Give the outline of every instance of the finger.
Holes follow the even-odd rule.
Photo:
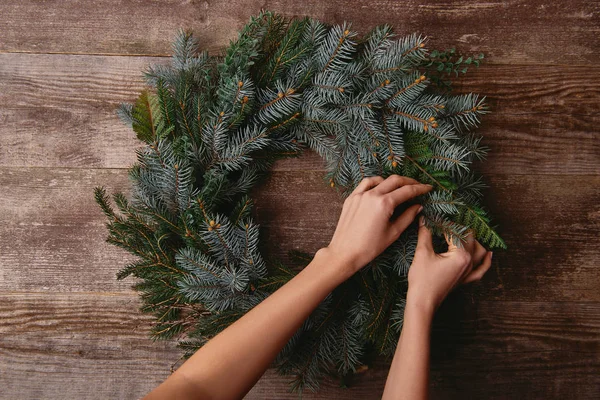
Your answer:
[[[491,251],[486,253],[481,264],[470,272],[463,280],[464,284],[480,280],[491,267],[492,253]]]
[[[470,229],[469,229],[463,242],[463,246],[467,252],[468,252],[472,255],[474,255],[476,247],[476,240],[474,234],[474,232]]]
[[[487,253],[487,250],[478,242],[480,241],[474,241],[474,245],[473,260],[474,265],[477,265],[482,262]]]
[[[406,201],[418,196],[422,195],[432,190],[433,187],[431,185],[421,184],[408,184],[392,191],[386,195],[391,197],[394,208]]]
[[[362,180],[357,186],[351,194],[362,193],[366,191],[369,190],[378,185],[385,180],[380,176],[372,176],[374,177],[369,177]]]
[[[418,238],[417,245],[416,249],[422,249],[428,252],[433,253],[434,252],[432,240],[432,234],[428,227],[425,225],[425,221],[424,216],[420,216],[419,221]]]
[[[378,185],[374,191],[380,194],[388,193],[396,189],[405,185],[414,184],[418,184],[419,182],[411,178],[398,175],[390,175]]]
[[[418,204],[415,204],[404,211],[401,215],[396,218],[392,224],[392,227],[396,236],[396,238],[405,231],[407,227],[411,224],[422,208],[422,206]]]

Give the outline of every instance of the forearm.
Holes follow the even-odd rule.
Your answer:
[[[306,268],[286,284],[229,327],[212,339],[199,350],[166,381],[147,398],[160,398],[162,394],[172,396],[176,392],[181,394],[182,398],[223,399],[234,399],[243,397],[261,376],[281,349],[321,301],[338,285],[349,277],[343,266],[335,265],[336,261],[325,251],[320,251]]]
[[[383,399],[387,400],[410,399],[427,399],[429,374],[430,336],[433,308],[411,301],[409,293],[405,310],[402,332],[390,369],[384,390]]]

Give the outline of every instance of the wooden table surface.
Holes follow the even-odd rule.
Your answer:
[[[149,317],[138,313],[138,296],[130,288],[132,280],[116,281],[115,274],[131,257],[105,243],[104,218],[92,198],[95,185],[128,191],[126,168],[134,162],[137,139],[113,114],[118,102],[132,101],[143,87],[141,71],[151,63],[167,62],[172,38],[179,27],[193,28],[205,48],[214,51],[224,46],[248,18],[263,8],[291,15],[310,15],[331,22],[351,21],[361,33],[379,22],[393,24],[399,33],[421,32],[431,37],[431,47],[455,46],[466,52],[485,52],[487,63],[457,85],[457,91],[486,94],[493,113],[486,117],[480,131],[491,151],[488,161],[479,167],[490,186],[485,197],[510,250],[495,253],[493,268],[482,282],[452,295],[436,317],[432,347],[432,399],[600,399],[600,203],[600,5],[596,0],[422,1],[364,1],[232,0],[228,1],[54,0],[3,0],[0,6],[0,399],[133,399],[142,396],[166,378],[180,353],[171,342],[152,342],[148,337]],[[315,250],[326,244],[334,228],[342,202],[322,181],[323,169],[319,159],[309,154],[298,160],[280,162],[257,195],[257,220],[262,224],[267,254],[284,257],[289,249]],[[379,399],[387,371],[384,362],[357,377],[351,390],[339,388],[336,381],[326,381],[321,392],[304,398],[343,399]],[[298,398],[287,392],[287,379],[269,371],[247,397],[251,399]]]

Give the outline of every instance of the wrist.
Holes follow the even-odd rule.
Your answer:
[[[418,291],[409,289],[407,293],[407,302],[405,308],[413,310],[421,314],[428,316],[433,317],[437,308],[437,304],[433,299],[426,296],[421,295]]]
[[[324,270],[331,272],[332,276],[340,280],[340,283],[350,278],[353,274],[353,268],[352,264],[336,253],[329,247],[323,247],[316,252],[314,259],[321,267]]]

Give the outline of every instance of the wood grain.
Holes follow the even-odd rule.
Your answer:
[[[126,170],[45,169],[30,168],[26,169],[0,169],[0,199],[2,226],[0,233],[0,293],[4,290],[64,291],[127,292],[133,281],[116,281],[116,273],[127,261],[133,259],[127,253],[104,242],[107,232],[103,218],[93,200],[93,187],[104,186],[111,191],[125,189],[127,185]]]
[[[154,342],[147,337],[151,319],[139,313],[137,297],[126,294],[72,293],[68,294],[21,293],[2,293],[0,299],[0,380],[3,398],[62,398],[68,381],[68,398],[139,398],[167,377],[171,366],[181,355],[172,342]],[[536,398],[594,398],[600,379],[595,372],[600,365],[600,306],[596,303],[560,302],[496,302],[482,301],[475,304],[462,303],[454,296],[439,315],[452,315],[454,318],[437,318],[434,324],[434,346],[432,350],[432,394],[434,398],[482,398],[497,399],[514,398],[525,392]],[[339,388],[337,382],[327,379],[320,394],[306,394],[303,398],[338,399],[351,398],[370,399],[380,398],[388,368],[386,360],[380,360],[371,369],[355,378],[351,391]],[[298,397],[287,393],[288,378],[277,375],[275,371],[268,371],[248,395],[247,399],[293,399]]]
[[[104,219],[92,198],[95,185],[128,192],[126,169],[134,162],[137,139],[113,114],[119,102],[132,101],[144,86],[141,73],[149,64],[169,62],[171,40],[179,28],[193,28],[203,47],[216,54],[248,19],[262,8],[293,15],[310,15],[334,24],[350,20],[361,33],[378,23],[390,23],[401,34],[417,31],[430,36],[430,48],[456,47],[465,52],[486,52],[486,63],[456,83],[457,92],[474,92],[486,96],[493,113],[485,117],[479,133],[491,150],[487,162],[476,166],[490,185],[485,201],[509,246],[508,252],[495,252],[493,268],[481,282],[452,293],[435,318],[432,345],[431,397],[437,399],[600,399],[600,247],[600,131],[599,2],[592,0],[554,1],[536,0],[358,1],[303,2],[287,0],[143,1],[5,0],[0,3],[0,323],[0,398],[23,399],[130,399],[139,398],[165,379],[180,354],[172,342],[152,342],[147,333],[153,318],[139,313],[139,297],[129,289],[134,280],[116,281],[115,273],[132,257],[105,243]],[[261,224],[264,255],[286,259],[289,249],[313,251],[328,243],[342,206],[338,195],[322,182],[323,166],[320,158],[307,152],[303,157],[277,163],[272,174],[255,191],[257,219]],[[304,395],[309,399],[379,399],[387,372],[387,360],[382,360],[356,379],[351,390],[340,389],[337,381],[325,380],[320,393]],[[287,379],[269,370],[246,398],[251,399],[297,399],[287,392]]]
[[[121,102],[132,101],[143,87],[142,71],[150,64],[162,60],[155,58],[133,57],[120,57],[0,54],[0,113],[2,121],[0,135],[3,139],[0,148],[0,163],[4,165],[45,167],[49,166],[74,167],[126,167],[135,161],[134,149],[140,145],[134,134],[117,117],[115,111]]]
[[[560,64],[594,64],[597,60],[599,15],[600,9],[598,3],[592,0],[574,0],[567,2],[548,2],[543,0],[477,1],[450,0],[442,2],[376,0],[360,4],[339,0],[320,2],[302,2],[290,0],[178,1],[174,0],[151,2],[105,0],[90,2],[76,0],[39,2],[34,0],[8,0],[3,2],[0,10],[3,39],[0,43],[0,51],[9,52],[167,55],[170,51],[170,42],[178,28],[194,28],[205,47],[215,51],[226,45],[239,28],[263,8],[292,16],[312,16],[331,23],[353,22],[354,28],[364,32],[376,25],[386,23],[396,26],[399,33],[420,32],[431,37],[433,46],[443,48],[455,45],[466,51],[485,52],[492,61],[497,63]]]
[[[130,258],[124,252],[104,243],[106,233],[104,217],[92,199],[94,186],[106,185],[109,190],[127,190],[126,170],[97,169],[0,168],[0,175],[0,214],[5,219],[0,234],[0,290],[72,292],[83,291],[124,292],[134,281],[115,281],[115,274]],[[600,273],[597,267],[600,248],[589,244],[596,240],[600,229],[600,209],[597,201],[600,187],[600,176],[524,176],[491,175],[487,177],[490,185],[487,202],[509,247],[509,252],[496,252],[495,268],[475,291],[482,298],[504,300],[559,300],[600,301],[600,293],[597,289]],[[287,252],[292,249],[313,252],[326,245],[334,230],[342,205],[337,192],[324,184],[321,171],[274,171],[255,192],[257,221],[262,225],[262,241],[265,255],[277,257],[287,261]],[[564,187],[574,188],[569,197],[564,196]]]
[[[140,145],[133,133],[116,118],[115,110],[119,103],[134,100],[143,86],[141,71],[151,64],[168,62],[165,58],[8,54],[0,54],[0,135],[3,139],[0,148],[0,166],[112,168],[128,168],[135,160],[134,149]],[[485,144],[490,147],[489,161],[480,166],[481,173],[533,174],[600,174],[600,118],[597,113],[597,106],[600,102],[600,67],[516,66],[485,65],[469,77],[458,82],[457,92],[473,92],[486,95],[493,113],[485,116],[483,125],[477,133],[483,136]],[[284,170],[323,169],[323,163],[318,157],[282,162],[274,168]],[[586,75],[586,84],[581,82],[582,75]]]

